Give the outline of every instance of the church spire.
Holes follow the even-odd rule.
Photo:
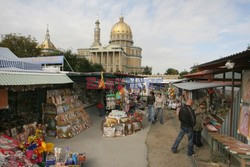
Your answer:
[[[100,39],[100,31],[101,31],[99,26],[100,24],[99,19],[97,19],[95,23],[94,34],[94,41],[92,45],[93,46],[101,46]]]
[[[45,40],[50,40],[49,29],[49,27],[47,23],[47,28],[45,38]]]

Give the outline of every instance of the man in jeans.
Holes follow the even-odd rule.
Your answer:
[[[161,93],[158,93],[158,95],[155,99],[155,106],[156,112],[154,118],[155,122],[157,119],[159,113],[160,116],[160,124],[163,124],[163,116],[164,102],[164,98],[163,98]]]
[[[194,127],[196,123],[196,119],[194,111],[191,107],[193,102],[192,99],[188,99],[186,103],[180,110],[179,115],[179,119],[181,123],[181,128],[179,133],[171,149],[173,153],[177,153],[177,149],[181,141],[185,134],[187,134],[188,138],[188,156],[197,156],[197,154],[194,154],[193,147],[194,149],[193,138],[193,127]]]
[[[147,97],[147,102],[148,110],[149,114],[148,121],[152,121],[152,124],[156,123],[155,122],[154,118],[155,114],[154,108],[155,98],[154,93],[152,90],[150,93],[150,96]]]

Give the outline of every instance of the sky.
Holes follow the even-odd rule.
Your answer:
[[[121,14],[124,16],[124,21],[131,27],[133,35],[134,45],[142,48],[142,66],[152,66],[154,74],[158,73],[163,74],[169,68],[174,68],[180,71],[186,70],[189,71],[194,64],[201,64],[216,59],[234,54],[247,49],[248,44],[250,44],[250,0],[119,0],[20,0],[0,0],[0,34],[17,33],[25,36],[30,35],[35,38],[40,44],[44,39],[46,29],[48,23],[51,40],[57,48],[61,48],[65,50],[70,49],[74,52],[79,48],[87,48],[92,44],[96,19],[99,18],[101,31],[101,43],[106,46],[109,42],[111,27],[118,21]]]

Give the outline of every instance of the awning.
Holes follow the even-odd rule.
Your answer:
[[[14,72],[0,71],[0,86],[8,86],[27,85],[36,85],[55,84],[62,84],[73,83],[73,81],[65,74],[58,74],[52,73],[54,74],[46,73],[32,73],[18,72]]]
[[[232,86],[232,82],[187,82],[183,83],[179,83],[173,84],[175,87],[180,88],[186,90],[195,90],[199,89],[212,88],[217,87]],[[236,82],[235,81],[234,86],[238,86],[241,85],[241,82]]]
[[[19,58],[7,48],[1,47],[0,48],[0,68],[8,68],[12,67],[17,68],[31,70],[41,70],[41,66],[40,64],[30,63],[24,61]]]

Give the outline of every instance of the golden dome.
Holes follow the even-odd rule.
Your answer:
[[[130,26],[126,23],[124,22],[124,18],[122,17],[120,17],[120,21],[118,22],[112,27],[111,31],[111,35],[114,34],[127,34],[132,35],[132,32]]]
[[[133,45],[133,39],[132,32],[130,26],[126,23],[124,22],[124,18],[122,17],[120,17],[120,21],[115,24],[114,25],[111,30],[110,39],[110,44],[122,45],[131,46]]]
[[[50,40],[49,30],[47,26],[46,36],[45,34],[45,40],[37,47],[40,48],[43,50],[48,50],[57,51],[57,49],[54,45]]]
[[[52,50],[56,51],[57,49],[51,41],[46,39],[46,40],[43,41],[41,45],[39,45],[39,48],[43,49]]]

